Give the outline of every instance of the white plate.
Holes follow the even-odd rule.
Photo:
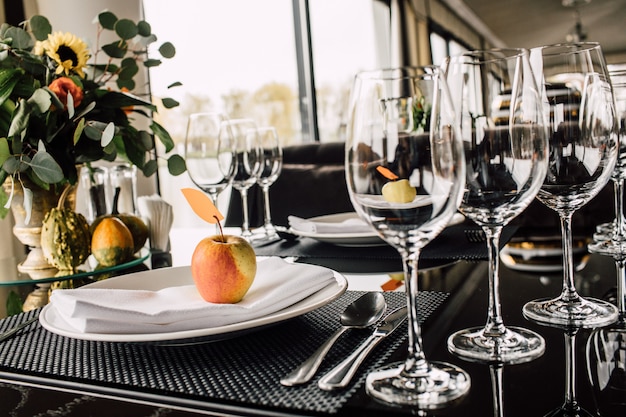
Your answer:
[[[299,236],[312,238],[324,242],[334,244],[340,246],[354,247],[377,246],[388,245],[375,231],[356,233],[320,233],[297,230],[290,228],[290,232]],[[353,218],[358,218],[357,212],[348,212],[321,216],[308,219],[315,222],[340,223]],[[458,224],[464,221],[465,217],[461,213],[456,213],[452,218],[448,226]]]
[[[347,289],[348,283],[344,276],[333,270],[335,281],[303,300],[284,309],[260,318],[223,326],[172,332],[140,334],[119,334],[85,333],[77,331],[60,318],[51,304],[46,305],[40,313],[39,320],[42,326],[51,332],[64,336],[85,340],[115,342],[149,342],[178,340],[202,337],[204,341],[217,340],[229,337],[264,326],[278,323],[298,316],[314,310],[325,305],[341,296]],[[168,287],[193,284],[190,267],[184,267],[165,268],[129,274],[97,282],[84,286],[83,288],[137,289],[156,291]]]

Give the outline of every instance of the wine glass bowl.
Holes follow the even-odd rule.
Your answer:
[[[545,349],[545,340],[538,334],[522,327],[506,327],[502,319],[499,291],[499,240],[502,228],[523,211],[534,198],[543,182],[547,169],[547,128],[542,110],[541,98],[531,70],[528,51],[524,49],[494,49],[471,51],[447,58],[443,66],[445,76],[451,91],[461,129],[467,170],[466,187],[460,211],[480,226],[486,234],[489,259],[489,305],[486,326],[459,330],[448,338],[448,347],[451,352],[465,359],[489,362],[512,363],[526,362],[542,355]]]
[[[462,197],[465,173],[462,147],[448,91],[437,67],[417,68],[397,68],[359,73],[355,78],[351,96],[346,148],[346,176],[350,198],[358,214],[376,230],[379,235],[399,252],[403,260],[409,321],[409,347],[406,361],[392,364],[368,375],[366,381],[367,393],[379,401],[399,405],[408,405],[426,409],[441,407],[461,397],[469,390],[470,379],[467,373],[452,364],[427,361],[422,349],[417,306],[418,262],[420,250],[441,232],[457,209]]]
[[[208,112],[206,113],[194,113],[189,116],[188,121],[185,140],[185,158],[188,174],[195,185],[208,194],[212,201],[216,206],[219,193],[229,186],[235,174],[236,162],[234,147],[234,139],[225,114],[218,112]]]
[[[540,323],[583,327],[608,325],[617,319],[617,309],[605,301],[581,297],[575,289],[572,253],[572,214],[592,199],[606,184],[613,173],[618,153],[617,123],[613,95],[605,62],[600,46],[595,42],[552,45],[531,49],[531,60],[536,75],[540,80],[538,84],[544,95],[545,111],[549,115],[550,129],[548,174],[536,198],[559,215],[564,249],[563,288],[559,297],[531,301],[523,306],[524,317]]]

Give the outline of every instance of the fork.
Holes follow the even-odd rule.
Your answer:
[[[1,342],[10,338],[11,337],[20,330],[26,327],[32,323],[38,320],[38,316],[34,316],[28,320],[15,326],[12,328],[2,333],[0,333],[0,342]]]

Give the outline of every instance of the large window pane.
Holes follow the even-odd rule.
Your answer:
[[[318,125],[320,142],[344,141],[345,118],[348,98],[354,75],[360,71],[389,66],[389,8],[380,0],[314,0],[309,2],[311,26],[311,34],[316,92]]]
[[[170,132],[179,147],[184,141],[187,117],[190,113],[212,109],[224,109],[232,118],[247,117],[255,119],[259,125],[270,124],[278,128],[283,144],[299,142],[300,124],[297,93],[298,87],[292,4],[290,0],[176,0],[144,0],[145,16],[159,38],[159,43],[170,40],[176,48],[176,57],[151,70],[151,86],[154,97],[173,97],[182,104],[177,108],[159,111],[160,120]],[[160,167],[161,193],[166,200],[175,206],[175,226],[186,226],[204,224],[192,212],[181,197],[180,188],[193,185],[186,174],[176,177],[168,176],[166,168]],[[167,88],[173,81],[181,81],[183,87]],[[220,200],[224,204],[229,193],[225,193]]]

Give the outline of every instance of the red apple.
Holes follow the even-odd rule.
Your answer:
[[[191,262],[191,273],[197,289],[204,300],[214,303],[236,303],[243,299],[252,284],[256,274],[257,265],[255,252],[249,242],[239,236],[227,235],[216,235],[205,238],[199,242],[194,251]]]

